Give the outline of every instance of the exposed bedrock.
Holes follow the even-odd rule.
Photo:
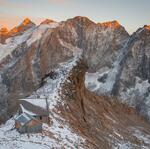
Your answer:
[[[81,60],[73,69],[64,84],[62,84],[62,89],[60,92],[61,97],[64,101],[64,105],[59,107],[59,110],[61,110],[61,116],[65,118],[70,125],[72,127],[87,139],[85,148],[93,148],[97,149],[102,148],[106,149],[113,148],[118,148],[122,146],[127,147],[140,149],[140,148],[149,146],[149,144],[143,142],[135,135],[137,131],[143,135],[148,136],[150,128],[149,124],[140,116],[137,113],[133,108],[130,108],[125,105],[118,102],[115,98],[111,98],[104,96],[97,96],[93,93],[87,90],[84,83],[85,76],[86,70],[87,72],[87,67],[83,61]]]

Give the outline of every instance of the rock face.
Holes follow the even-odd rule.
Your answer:
[[[0,116],[1,120],[5,119],[17,110],[17,99],[29,95],[40,86],[41,80],[50,72],[55,68],[57,68],[61,63],[65,62],[73,57],[74,53],[77,49],[83,49],[83,60],[88,67],[85,84],[87,88],[99,95],[104,94],[117,96],[118,97],[129,104],[135,106],[140,112],[148,117],[149,105],[149,91],[150,69],[149,36],[149,26],[140,29],[131,36],[126,31],[117,21],[102,23],[95,23],[85,17],[79,16],[59,23],[51,20],[47,20],[37,26],[28,19],[26,19],[17,27],[8,32],[5,29],[1,30],[0,34],[6,34],[6,38],[1,36],[0,53],[0,73],[1,77],[0,90],[1,97],[0,102]],[[136,99],[138,95],[139,99]]]
[[[147,26],[140,29],[136,32],[134,34],[131,38],[135,38],[133,43],[128,47],[128,55],[126,59],[126,63],[124,64],[118,85],[119,86],[115,89],[117,90],[117,95],[119,96],[126,102],[130,105],[134,106],[145,116],[150,120],[150,112],[149,114],[150,108],[150,31],[147,27]]]
[[[129,37],[128,33],[125,30],[118,22],[114,21],[102,24],[98,23],[99,24],[96,24],[87,18],[85,17],[75,17],[75,18],[67,20],[66,22],[62,23],[62,24],[59,28],[59,37],[66,42],[76,46],[82,49],[83,49],[84,53],[83,54],[90,71],[98,70],[99,68],[106,67],[111,67],[113,61],[115,60],[118,53],[123,46],[123,45],[127,40]]]
[[[69,122],[70,126],[75,130],[82,136],[86,138],[85,144],[86,144],[84,148],[88,148],[99,149],[99,147],[106,149],[113,148],[134,148],[138,149],[143,148],[147,148],[150,144],[145,142],[146,141],[141,141],[140,136],[149,136],[149,132],[150,128],[148,123],[141,117],[139,117],[136,111],[132,108],[130,108],[123,104],[120,104],[115,98],[111,98],[104,96],[97,96],[93,93],[87,90],[84,83],[85,75],[88,68],[82,60],[72,69],[69,76],[65,82],[62,86],[61,94],[61,98],[64,102],[63,107],[59,106],[59,110],[61,110],[61,115]],[[139,132],[139,135],[136,133]]]
[[[131,35],[128,39],[124,45],[124,47],[118,52],[114,62],[112,62],[112,67],[109,68],[111,69],[104,69],[102,66],[99,70],[97,69],[96,73],[87,73],[86,80],[86,86],[91,90],[95,92],[100,95],[101,94],[111,95],[119,97],[121,101],[126,103],[137,108],[139,112],[145,116],[150,120],[150,116],[149,114],[150,108],[149,101],[150,97],[149,93],[150,83],[149,79],[150,75],[150,70],[149,65],[150,59],[149,61],[150,55],[150,43],[149,45],[150,38],[150,34],[149,27],[147,26],[143,26],[145,27],[141,28]]]

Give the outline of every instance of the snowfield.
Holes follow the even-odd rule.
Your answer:
[[[50,29],[55,28],[60,24],[58,23],[53,23],[49,24],[43,24],[38,26],[33,32],[30,38],[29,39],[28,41],[27,39],[27,45],[29,46],[36,41],[40,39],[41,39],[43,34],[46,33],[47,30]]]

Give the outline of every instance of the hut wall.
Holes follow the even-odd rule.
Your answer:
[[[48,125],[50,121],[49,116],[36,116],[35,118],[44,123],[48,123]]]
[[[19,128],[19,132],[22,133],[37,133],[42,132],[42,123],[40,123],[34,120],[31,121],[27,124],[22,127]]]
[[[42,132],[42,124],[37,124],[39,125],[33,125],[32,127],[28,127],[27,125],[26,129],[26,132],[29,133],[37,133]]]
[[[22,126],[21,125],[19,122],[15,121],[15,128],[18,129]]]

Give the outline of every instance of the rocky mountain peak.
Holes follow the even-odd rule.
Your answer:
[[[145,42],[148,41],[149,43],[150,29],[150,25],[144,25],[144,26],[139,28],[139,29],[135,32],[136,36],[137,34],[140,40],[145,40]]]
[[[22,25],[26,25],[32,23],[30,24],[34,23],[28,18],[25,18],[23,22],[22,21]]]
[[[114,20],[115,21],[111,21],[102,23],[99,23],[97,24],[103,27],[107,27],[117,29],[121,27],[120,23],[118,21]]]
[[[144,27],[145,29],[150,30],[150,25],[145,25]]]
[[[27,19],[24,19],[22,23],[19,25],[10,30],[10,31],[6,28],[5,27],[0,29],[0,33],[1,37],[0,43],[5,43],[5,40],[11,37],[23,34],[25,31],[36,26],[36,24],[32,22],[29,18],[25,18]]]
[[[88,18],[86,17],[81,16],[77,16],[71,19],[67,20],[67,23],[72,23],[72,24],[76,25],[79,24],[77,25],[87,27],[94,24],[96,24]]]
[[[9,35],[10,36],[14,36],[24,32],[25,31],[37,25],[34,24],[36,23],[34,23],[28,18],[27,18],[18,26],[17,26],[10,30]]]
[[[49,19],[47,19],[43,21],[42,20],[41,24],[49,24],[57,22],[56,21]]]
[[[29,18],[25,18],[21,24],[18,26],[14,28],[16,28],[20,29],[26,27],[26,26],[30,27],[35,26],[35,22],[34,24]]]
[[[10,31],[5,27],[4,27],[0,29],[0,34],[6,34]]]
[[[85,22],[93,22],[87,17],[81,16],[77,16],[73,18],[73,20]]]

